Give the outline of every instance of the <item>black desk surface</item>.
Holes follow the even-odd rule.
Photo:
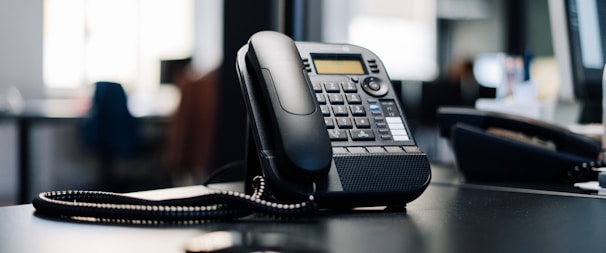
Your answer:
[[[390,212],[382,210],[362,210],[344,213],[325,213],[309,218],[288,221],[265,218],[249,218],[241,220],[185,226],[168,226],[144,227],[66,222],[37,217],[32,206],[28,204],[0,208],[0,252],[162,252],[184,252],[185,245],[191,238],[211,231],[224,230],[242,231],[261,237],[277,233],[293,242],[301,242],[323,252],[561,252],[606,252],[606,245],[603,241],[606,230],[606,199],[592,195],[486,186],[461,183],[451,169],[433,167],[434,177],[431,184],[422,196],[408,205],[406,212]],[[152,196],[160,198],[165,194],[187,195],[204,191],[200,186],[189,187],[138,193],[142,196]]]

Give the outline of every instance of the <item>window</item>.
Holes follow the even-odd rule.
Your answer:
[[[391,78],[398,80],[418,80],[425,81],[434,79],[438,71],[437,59],[436,10],[435,0],[343,0],[336,1],[325,1],[323,18],[325,26],[322,37],[325,42],[349,43],[365,47],[377,54],[383,62],[389,72]]]
[[[44,0],[44,48],[43,65],[45,86],[54,89],[75,89],[84,87],[100,80],[121,82],[127,90],[148,90],[157,87],[159,83],[160,60],[182,58],[192,56],[194,49],[194,0]]]

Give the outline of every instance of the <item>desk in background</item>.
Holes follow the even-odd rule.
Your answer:
[[[44,252],[48,253],[93,252],[156,252],[169,253],[184,252],[186,243],[193,237],[212,231],[222,230],[239,231],[260,235],[274,233],[310,243],[317,249],[335,253],[378,252],[606,252],[606,244],[602,242],[606,231],[606,198],[593,195],[464,183],[452,168],[433,166],[434,178],[425,193],[408,205],[406,212],[391,212],[380,210],[362,210],[351,212],[330,212],[307,218],[290,220],[255,217],[245,219],[186,226],[129,226],[94,224],[60,221],[37,217],[31,205],[0,207],[0,252]],[[205,187],[192,186],[138,193],[134,195],[149,197],[185,196],[205,192]],[[222,186],[234,189],[234,185]]]
[[[41,99],[37,100],[24,100],[22,111],[14,112],[7,112],[0,115],[0,119],[5,120],[14,121],[17,127],[18,133],[17,141],[18,149],[18,183],[17,199],[18,203],[30,203],[32,194],[31,189],[32,166],[31,165],[31,144],[32,146],[31,133],[32,125],[39,123],[64,124],[77,124],[88,111],[90,104],[90,100],[86,99]],[[159,124],[169,124],[168,110],[161,114],[152,113],[137,115],[144,123]]]

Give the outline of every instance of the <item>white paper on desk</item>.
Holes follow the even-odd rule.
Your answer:
[[[599,182],[597,181],[591,181],[589,182],[575,183],[574,186],[584,190],[597,191],[598,195],[606,195],[606,189],[599,186]]]

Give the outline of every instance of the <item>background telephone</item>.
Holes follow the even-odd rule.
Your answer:
[[[284,35],[276,32],[264,31],[253,35],[247,44],[239,50],[236,64],[249,115],[250,128],[249,149],[247,157],[247,178],[262,174],[270,184],[275,197],[283,201],[292,201],[313,194],[319,206],[327,208],[344,207],[400,205],[408,203],[418,197],[428,185],[431,177],[430,166],[426,155],[417,147],[386,71],[378,57],[368,50],[354,45],[296,42]]]
[[[449,138],[455,156],[457,168],[470,180],[514,181],[573,182],[596,180],[598,173],[586,168],[578,168],[584,163],[589,163],[597,160],[601,150],[601,142],[596,139],[574,133],[566,129],[546,122],[509,114],[483,111],[469,108],[451,107],[443,107],[438,109],[438,117],[441,136]]]

